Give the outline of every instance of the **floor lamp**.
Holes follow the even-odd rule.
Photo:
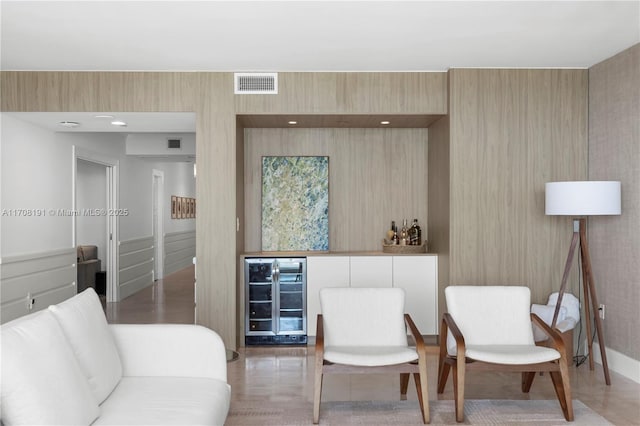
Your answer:
[[[545,184],[545,215],[565,215],[579,217],[573,221],[573,234],[551,327],[555,327],[560,309],[563,295],[566,289],[568,276],[571,268],[576,247],[580,244],[580,253],[582,265],[585,317],[589,355],[589,362],[590,370],[594,369],[591,333],[591,314],[593,314],[595,326],[599,344],[606,385],[610,385],[610,377],[606,355],[602,325],[592,271],[588,246],[586,229],[587,223],[586,217],[596,215],[621,215],[621,185],[619,181],[574,181],[572,182],[550,182]]]

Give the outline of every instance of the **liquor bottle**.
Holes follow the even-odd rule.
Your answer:
[[[386,236],[386,240],[390,242],[391,241],[392,241],[394,233],[396,232],[395,229],[395,221],[393,221],[392,220],[390,229],[387,231]]]
[[[399,240],[400,245],[407,245],[409,244],[408,240],[408,236],[407,219],[403,219],[403,225],[401,229]]]
[[[398,235],[396,231],[394,231],[392,238],[392,245],[397,245],[399,244],[399,240]]]
[[[414,219],[412,227],[409,230],[409,234],[410,244],[413,245],[421,245],[421,230],[418,224],[418,220]]]

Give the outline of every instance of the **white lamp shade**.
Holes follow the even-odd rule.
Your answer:
[[[567,182],[548,182],[545,186],[545,215],[552,215],[588,216],[595,215],[621,215],[621,183],[618,181],[569,181]]]

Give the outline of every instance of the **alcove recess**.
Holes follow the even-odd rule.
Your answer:
[[[236,181],[236,210],[238,219],[237,254],[261,252],[261,158],[268,155],[291,156],[329,156],[329,248],[331,252],[362,252],[381,251],[381,241],[390,221],[418,218],[426,237],[428,216],[427,196],[428,192],[428,128],[444,116],[419,114],[407,115],[361,115],[321,114],[317,115],[275,114],[236,115],[237,158]]]

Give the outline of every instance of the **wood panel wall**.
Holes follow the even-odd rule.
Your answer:
[[[303,114],[326,113],[362,114],[381,113],[416,114],[445,114],[447,110],[446,73],[280,73],[279,95],[233,95],[233,73],[177,72],[5,72],[1,74],[1,111],[47,112],[52,111],[105,112],[131,111],[136,112],[196,112],[196,153],[198,165],[196,192],[198,203],[196,254],[197,258],[197,322],[219,332],[228,348],[236,348],[236,265],[237,261],[236,228],[236,173],[237,164],[236,114]]]
[[[504,285],[521,284],[532,288],[532,301],[546,304],[548,295],[559,288],[572,232],[571,218],[544,216],[544,186],[547,181],[582,180],[587,178],[587,70],[518,70],[454,69],[449,72],[450,164],[450,284]],[[577,275],[574,273],[572,291],[577,295]]]
[[[449,117],[445,116],[435,123],[429,129],[428,160],[428,220],[429,251],[438,254],[438,312],[446,312],[444,298],[444,288],[449,284],[449,260],[451,227],[450,222],[450,172],[451,168],[450,161],[450,141],[449,132],[450,122]],[[438,330],[440,325],[438,321]]]
[[[263,156],[329,156],[329,250],[334,251],[381,251],[382,241],[392,219],[401,228],[403,219],[407,219],[410,227],[413,219],[417,218],[424,229],[423,236],[427,239],[427,129],[245,129],[245,247],[248,252],[261,251],[261,176]]]

